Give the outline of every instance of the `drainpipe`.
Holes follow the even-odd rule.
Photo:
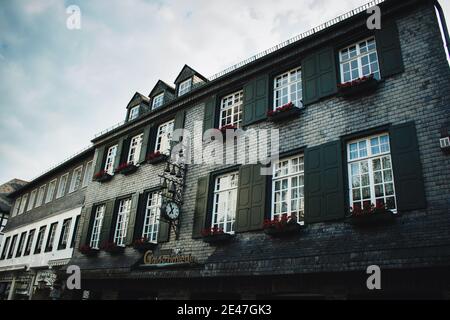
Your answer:
[[[438,11],[439,19],[440,20],[444,36],[445,46],[447,47],[447,51],[450,58],[450,38],[449,33],[445,19],[445,17],[441,6],[437,0],[435,0],[434,5],[437,11]]]

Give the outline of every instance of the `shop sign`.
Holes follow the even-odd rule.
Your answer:
[[[140,266],[147,267],[166,267],[175,266],[192,265],[197,263],[196,259],[190,254],[189,255],[173,254],[162,254],[156,255],[150,250],[144,254],[143,258],[143,262]]]

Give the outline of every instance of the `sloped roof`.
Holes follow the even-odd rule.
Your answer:
[[[196,75],[197,76],[206,82],[208,81],[208,79],[202,75],[186,64],[185,64],[173,83],[177,84],[187,79],[192,76]]]
[[[136,101],[143,102],[141,101],[148,102],[149,100],[150,99],[146,96],[138,92],[136,92],[128,103],[126,108],[128,108],[135,105],[135,101]]]
[[[158,81],[155,85],[151,91],[148,96],[151,98],[152,97],[158,93],[164,90],[167,90],[172,93],[175,93],[175,88],[174,88],[163,81],[162,80],[158,80]]]

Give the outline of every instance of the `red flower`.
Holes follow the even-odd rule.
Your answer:
[[[220,128],[218,129],[223,133],[225,133],[227,129],[228,130],[235,130],[238,128],[234,125],[230,124],[223,126]]]
[[[273,220],[267,219],[264,220],[263,227],[264,229],[271,228],[281,229],[285,228],[288,224],[295,223],[297,222],[297,218],[295,213],[291,213],[290,215],[286,214],[281,215],[281,217],[277,216],[275,216]]]
[[[224,234],[224,232],[222,228],[214,227],[213,228],[209,228],[203,229],[201,230],[201,234],[203,237],[215,235]]]
[[[161,156],[161,155],[160,151],[156,151],[158,152],[153,152],[147,155],[147,160],[152,160]]]
[[[101,171],[95,174],[94,177],[96,179],[97,179],[109,174],[109,173],[104,170],[101,170]]]

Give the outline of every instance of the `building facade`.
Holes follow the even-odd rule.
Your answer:
[[[8,195],[23,186],[28,182],[18,179],[13,179],[6,183],[0,185],[0,244],[2,243],[3,235],[3,230],[6,225],[9,218],[12,203],[10,198],[8,198]]]
[[[8,195],[13,203],[10,218],[4,230],[4,238],[0,251],[0,297],[5,300],[22,299],[50,299],[50,290],[54,290],[58,287],[56,270],[70,261],[73,252],[75,237],[85,196],[85,192],[92,179],[94,150],[89,148],[40,176]]]
[[[86,205],[81,215],[81,227],[71,263],[82,267],[82,292],[73,292],[73,297],[101,299],[260,298],[449,297],[450,281],[447,271],[450,263],[450,177],[448,153],[439,145],[439,140],[449,136],[450,74],[433,1],[409,1],[381,2],[382,27],[379,31],[366,28],[367,12],[348,14],[292,43],[210,81],[188,66],[184,66],[172,87],[160,80],[147,97],[137,93],[127,107],[126,123],[95,138],[96,182],[89,185],[86,194]],[[224,165],[188,164],[186,169],[165,158],[173,147],[172,134],[177,128],[186,128],[196,139],[208,128],[278,129],[280,154],[269,176],[261,175],[259,164]],[[380,266],[383,276],[381,294],[368,290],[366,268],[371,265]],[[246,150],[250,154],[258,152],[258,144],[249,143]],[[180,178],[181,190],[167,175]],[[202,150],[192,146],[192,154],[201,155]],[[181,199],[172,201],[170,197],[181,192]]]

